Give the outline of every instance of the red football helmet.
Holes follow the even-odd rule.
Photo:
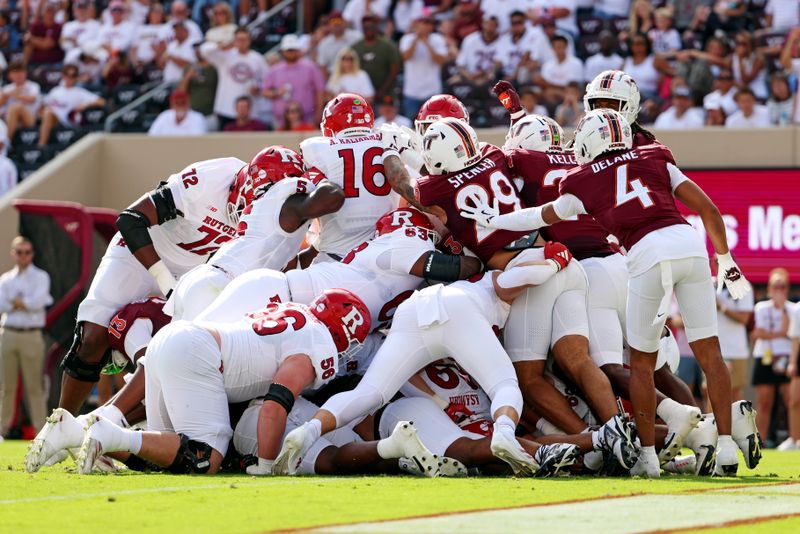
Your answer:
[[[341,93],[328,102],[324,109],[320,126],[324,137],[333,137],[337,135],[348,135],[352,134],[359,135],[369,134],[372,130],[374,125],[374,114],[371,106],[364,97],[354,93]]]
[[[227,207],[228,215],[231,221],[237,224],[243,210],[249,205],[273,184],[285,178],[302,176],[304,174],[302,156],[295,151],[282,146],[271,146],[263,149],[253,156],[248,164],[239,170],[230,192]]]
[[[406,207],[390,211],[381,216],[376,223],[376,230],[375,237],[390,233],[401,228],[415,227],[426,233],[434,244],[438,244],[440,237],[429,217],[418,209],[411,207]]]
[[[353,356],[360,348],[371,329],[371,316],[367,307],[359,297],[349,291],[337,288],[326,290],[308,305],[314,316],[322,322],[328,329],[341,356],[345,358]]]
[[[463,103],[454,96],[445,94],[441,94],[433,96],[426,101],[419,110],[415,123],[415,128],[422,137],[430,124],[443,118],[452,117],[469,124],[469,114]]]

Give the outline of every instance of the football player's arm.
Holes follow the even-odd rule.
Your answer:
[[[160,289],[165,296],[171,291],[175,284],[175,278],[160,258],[154,247],[148,230],[151,226],[158,225],[183,215],[176,206],[172,192],[166,184],[144,195],[120,214],[117,220],[117,227],[127,246],[137,259],[151,274],[156,280]]]
[[[409,274],[422,278],[430,282],[451,282],[466,279],[482,271],[482,263],[478,258],[466,256],[456,256],[437,251],[428,251],[423,254],[414,264],[410,270]]]
[[[544,248],[544,259],[525,262],[501,272],[497,271],[492,272],[493,285],[498,298],[510,303],[518,296],[529,288],[544,284],[553,276],[568,265],[573,258],[566,246],[558,242],[547,242]]]
[[[484,205],[480,206],[464,206],[460,212],[463,217],[475,220],[479,224],[490,228],[514,231],[530,231],[559,222],[573,216],[586,213],[585,209],[581,201],[576,196],[567,193],[562,195],[555,201],[539,206],[531,208],[526,208],[505,214],[499,214],[499,203],[496,198],[493,206]]]
[[[257,432],[259,467],[269,466],[271,472],[271,464],[279,453],[287,417],[292,408],[294,402],[303,390],[314,384],[315,380],[315,370],[310,358],[304,354],[297,354],[288,357],[281,363],[273,379],[272,384],[259,413]],[[270,474],[266,472],[259,474]]]
[[[393,154],[384,156],[383,162],[385,174],[391,185],[392,189],[396,192],[411,205],[420,209],[424,209],[415,197],[414,190],[410,177],[402,161],[398,155]]]
[[[286,200],[281,210],[280,217],[280,224],[282,229],[287,232],[293,232],[300,228],[305,222],[337,211],[342,207],[345,201],[345,195],[342,188],[329,180],[322,180],[310,194],[301,193],[293,195]]]
[[[449,402],[439,396],[429,387],[421,376],[424,371],[423,369],[413,376],[401,387],[400,392],[407,397],[428,397],[435,402],[443,411],[449,406]]]
[[[723,284],[727,287],[732,297],[737,300],[743,297],[749,292],[750,288],[741,271],[731,256],[727,241],[725,224],[717,207],[699,186],[686,176],[675,166],[668,162],[667,167],[670,174],[674,196],[684,204],[689,209],[698,213],[715,250],[718,263],[718,291],[722,290]]]

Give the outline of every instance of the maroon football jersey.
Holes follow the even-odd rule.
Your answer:
[[[510,152],[516,176],[522,179],[524,183],[519,195],[526,206],[539,206],[555,200],[559,197],[559,183],[566,175],[568,170],[578,165],[571,151],[562,153],[549,153],[533,151],[516,150]],[[591,257],[606,257],[616,252],[606,239],[608,234],[590,215],[579,215],[576,220],[569,220],[541,229],[542,236],[547,240],[560,242],[566,246],[576,259],[580,260]]]
[[[128,355],[125,351],[125,340],[129,330],[136,320],[140,318],[151,320],[153,328],[153,335],[170,322],[171,318],[163,312],[163,307],[166,301],[162,298],[156,297],[149,297],[134,301],[121,308],[110,321],[108,329],[108,340],[111,348],[120,352],[132,361],[134,355]]]
[[[516,232],[504,230],[495,230],[478,225],[474,220],[465,218],[460,215],[461,207],[481,205],[492,206],[496,197],[499,201],[500,213],[504,215],[526,206],[521,201],[511,178],[513,174],[506,154],[495,146],[487,145],[482,148],[483,157],[475,164],[459,172],[440,175],[429,175],[418,178],[415,189],[416,198],[425,206],[439,206],[447,213],[447,227],[452,233],[455,239],[472,251],[485,263],[500,249],[528,235],[531,232]]]
[[[570,170],[560,184],[560,194],[572,194],[580,199],[588,213],[606,230],[617,237],[622,245],[628,250],[647,234],[658,229],[678,224],[688,224],[676,207],[666,163],[674,163],[670,152],[659,144],[652,144],[603,158]]]

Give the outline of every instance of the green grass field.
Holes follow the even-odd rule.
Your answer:
[[[800,531],[800,453],[766,452],[761,464],[755,471],[742,470],[738,478],[713,479],[671,475],[658,480],[595,478],[524,479],[419,479],[407,477],[330,477],[258,478],[246,476],[181,476],[157,474],[76,475],[69,461],[32,475],[25,473],[22,462],[28,442],[8,441],[0,445],[0,532],[140,532],[199,533],[258,532],[347,524],[337,531],[437,532],[446,531],[514,532],[523,525],[546,527],[549,522],[567,521],[573,531],[589,526],[588,507],[603,507],[592,515],[608,513],[611,519],[596,519],[593,530],[607,532],[673,530],[669,522],[686,515],[680,530],[703,530],[723,524],[726,531],[756,532]],[[453,514],[428,520],[360,525],[354,523],[441,514]],[[511,508],[507,511],[465,515],[456,512]],[[543,518],[538,524],[530,515]],[[635,515],[646,511],[646,519]]]

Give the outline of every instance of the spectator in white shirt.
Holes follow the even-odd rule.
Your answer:
[[[413,22],[425,14],[431,14],[430,8],[426,8],[424,0],[396,0],[390,8],[390,26],[395,36],[400,36],[412,30],[411,26]],[[445,2],[440,5],[444,6]]]
[[[626,58],[622,69],[635,80],[642,96],[642,100],[657,100],[659,87],[661,79],[661,75],[654,65],[654,57],[651,52],[652,48],[649,40],[644,34],[638,34],[630,37],[629,44],[630,56]]]
[[[498,46],[497,57],[502,66],[503,78],[521,84],[530,82],[533,73],[539,66],[534,59],[539,57],[539,52],[536,47],[537,39],[537,34],[528,26],[526,14],[522,11],[513,11],[510,17],[510,31],[501,36]]]
[[[349,46],[341,49],[334,63],[332,72],[326,86],[325,100],[330,100],[337,94],[345,92],[358,94],[362,96],[372,104],[375,94],[374,88],[368,75],[365,71],[361,70],[358,56]]]
[[[163,81],[168,83],[177,84],[182,79],[184,68],[194,63],[196,56],[195,50],[193,44],[189,38],[189,32],[184,22],[177,22],[172,24],[173,31],[175,39],[168,44],[164,53],[158,60],[159,65],[163,70]]]
[[[528,2],[525,0],[482,0],[480,4],[480,8],[483,13],[484,18],[493,17],[497,19],[498,23],[498,31],[502,36],[510,31],[510,21],[512,13],[519,11],[526,12]]]
[[[790,408],[788,416],[789,420],[789,437],[788,442],[785,447],[781,449],[782,444],[778,448],[779,450],[792,449],[800,449],[800,374],[797,373],[800,368],[798,361],[800,358],[800,304],[795,303],[794,310],[790,313],[789,328],[787,334],[791,341],[791,351],[789,364],[786,373],[790,380],[789,388]]]
[[[205,40],[222,44],[232,42],[237,27],[234,21],[234,16],[230,5],[225,2],[217,2],[213,7],[212,14],[211,27],[205,32]]]
[[[351,46],[362,38],[360,32],[347,28],[346,23],[339,11],[330,12],[328,24],[330,29],[330,33],[321,39],[317,47],[317,54],[316,61],[328,74],[332,71],[334,62],[340,50]]]
[[[704,97],[704,107],[706,99],[716,100],[722,108],[726,117],[733,115],[738,109],[735,99],[735,96],[737,91],[735,87],[732,72],[726,69],[720,71],[718,75],[714,80],[714,91]]]
[[[754,36],[747,31],[742,31],[736,34],[734,53],[731,58],[731,65],[735,81],[740,88],[749,87],[758,99],[763,100],[767,99],[766,66],[763,55],[756,50]]]
[[[580,97],[581,93],[580,87],[578,83],[573,81],[568,83],[565,89],[563,102],[556,107],[555,114],[555,119],[563,128],[575,128],[584,114],[583,104]]]
[[[0,156],[0,198],[15,187],[18,182],[18,171],[14,162],[10,160],[6,154],[2,153]],[[3,142],[2,144],[4,153],[7,142]]]
[[[203,42],[203,34],[198,24],[190,18],[190,11],[187,4],[184,0],[174,0],[170,6],[170,16],[169,21],[170,23],[183,22],[189,32],[189,38],[190,42],[194,43]]]
[[[345,20],[351,27],[360,32],[362,31],[362,25],[364,16],[370,14],[375,16],[382,20],[386,19],[390,5],[390,0],[349,0],[344,8],[342,15]]]
[[[410,128],[412,127],[412,121],[408,118],[399,114],[399,110],[397,104],[392,96],[386,94],[379,103],[377,108],[378,116],[375,120],[375,128],[379,127],[384,124],[394,124],[398,126]]]
[[[713,95],[708,95],[704,98],[703,107],[706,113],[705,126],[715,126],[717,127],[725,125],[726,115],[725,111],[724,111],[720,97],[712,94]]]
[[[251,37],[249,31],[245,28],[239,28],[236,32],[232,43],[222,45],[215,43],[203,43],[200,48],[202,55],[217,68],[219,78],[215,99],[214,110],[221,122],[221,127],[234,120],[236,116],[235,105],[236,98],[243,95],[257,96],[261,82],[265,74],[266,64],[264,57],[256,51],[250,49],[251,43]]]
[[[404,65],[403,96],[403,113],[409,117],[415,117],[419,109],[426,100],[434,95],[442,92],[441,67],[448,59],[448,49],[446,40],[443,35],[433,31],[435,22],[431,16],[427,15],[416,20],[412,27],[413,33],[406,34],[400,40],[399,49]]]
[[[499,42],[498,24],[495,18],[487,18],[482,21],[481,30],[472,33],[465,37],[461,45],[456,61],[459,72],[458,79],[478,84],[486,83],[495,79],[495,74],[499,67],[497,53]]]
[[[62,69],[62,83],[50,91],[45,97],[43,102],[42,117],[38,142],[39,146],[46,146],[49,140],[52,129],[59,124],[69,127],[76,127],[75,116],[86,109],[105,106],[105,99],[77,85],[79,73],[77,65],[65,65]]]
[[[77,0],[73,6],[73,10],[74,20],[69,21],[64,24],[61,32],[60,39],[61,48],[68,54],[71,50],[79,47],[86,43],[94,40],[99,32],[101,25],[98,21],[92,18],[92,13],[90,8],[91,4],[89,0]]]
[[[32,128],[35,124],[40,105],[41,90],[39,84],[27,79],[27,69],[21,61],[15,61],[8,66],[8,78],[10,83],[4,86],[0,92],[0,104],[4,111],[4,118],[8,127],[8,138],[12,141],[18,128]]]
[[[595,0],[594,5],[593,16],[604,19],[611,19],[617,17],[626,17],[629,12],[631,1],[629,0]]]
[[[529,86],[524,88],[520,92],[520,102],[526,114],[535,114],[545,116],[549,116],[547,109],[543,105],[539,104],[541,94],[541,90],[535,86]]]
[[[161,57],[166,50],[167,41],[172,37],[172,28],[166,22],[166,15],[162,4],[154,3],[147,14],[146,23],[138,26],[134,42],[131,48],[130,55],[131,62],[138,71],[146,65]]]
[[[189,102],[189,94],[182,90],[175,90],[170,97],[170,109],[164,111],[160,113],[148,131],[148,135],[155,136],[187,136],[202,135],[207,132],[207,124],[205,118],[201,113],[191,110]]]
[[[800,76],[800,26],[792,30],[789,34],[783,49],[780,55],[780,62],[787,73],[793,74],[796,78]],[[794,100],[794,124],[800,124],[800,91],[795,91]]]
[[[589,82],[594,79],[597,75],[607,70],[621,70],[624,60],[620,55],[616,53],[617,47],[617,40],[613,33],[607,30],[603,30],[598,36],[600,48],[599,52],[587,58],[584,68],[584,81]]]
[[[800,26],[800,4],[795,0],[768,0],[765,10],[767,17],[767,24],[771,32],[787,32],[791,29]]]
[[[528,4],[530,8],[528,12],[530,18],[535,24],[540,25],[554,21],[558,30],[568,33],[573,38],[577,37],[579,33],[576,17],[577,4],[576,0],[530,0]]]
[[[655,27],[650,30],[647,34],[652,44],[652,49],[654,53],[659,54],[672,52],[681,49],[682,45],[681,37],[679,33],[673,26],[673,22],[672,9],[665,7],[655,10]]]
[[[583,62],[576,57],[568,54],[568,41],[564,36],[557,34],[551,38],[551,45],[555,54],[555,59],[546,62],[542,67],[540,75],[536,78],[536,83],[542,87],[544,98],[548,103],[555,105],[563,99],[565,88],[571,82],[582,82],[584,74]]]
[[[732,399],[741,399],[744,387],[748,385],[748,363],[750,351],[747,332],[747,326],[754,309],[754,299],[752,291],[739,300],[734,300],[726,288],[716,295],[716,303],[718,319],[718,335],[722,355],[730,371],[731,377]]]
[[[745,87],[737,92],[735,100],[740,109],[726,119],[726,127],[733,128],[761,128],[770,126],[769,112],[766,106],[758,105],[754,92],[749,87]]]
[[[125,3],[121,0],[113,0],[109,5],[109,10],[111,18],[110,22],[103,24],[98,33],[98,40],[101,46],[111,53],[114,51],[128,51],[134,40],[136,29],[136,25],[125,19],[126,9]]]
[[[783,73],[774,73],[770,81],[770,97],[767,103],[768,110],[771,124],[781,126],[791,125],[793,121],[794,107],[794,99],[788,78]]]
[[[681,85],[673,88],[672,105],[658,116],[654,124],[655,128],[660,129],[685,129],[702,128],[704,124],[704,117],[702,112],[698,109],[693,107],[690,89],[686,85]]]
[[[38,431],[43,425],[47,416],[43,375],[45,352],[45,344],[42,331],[45,325],[45,308],[53,302],[50,292],[50,278],[47,272],[33,265],[34,252],[32,243],[27,239],[19,236],[13,239],[11,252],[16,266],[0,276],[0,357],[4,379],[0,382],[2,409],[0,413],[0,436],[7,434],[16,407],[18,375],[22,373],[26,402],[32,424]]]

